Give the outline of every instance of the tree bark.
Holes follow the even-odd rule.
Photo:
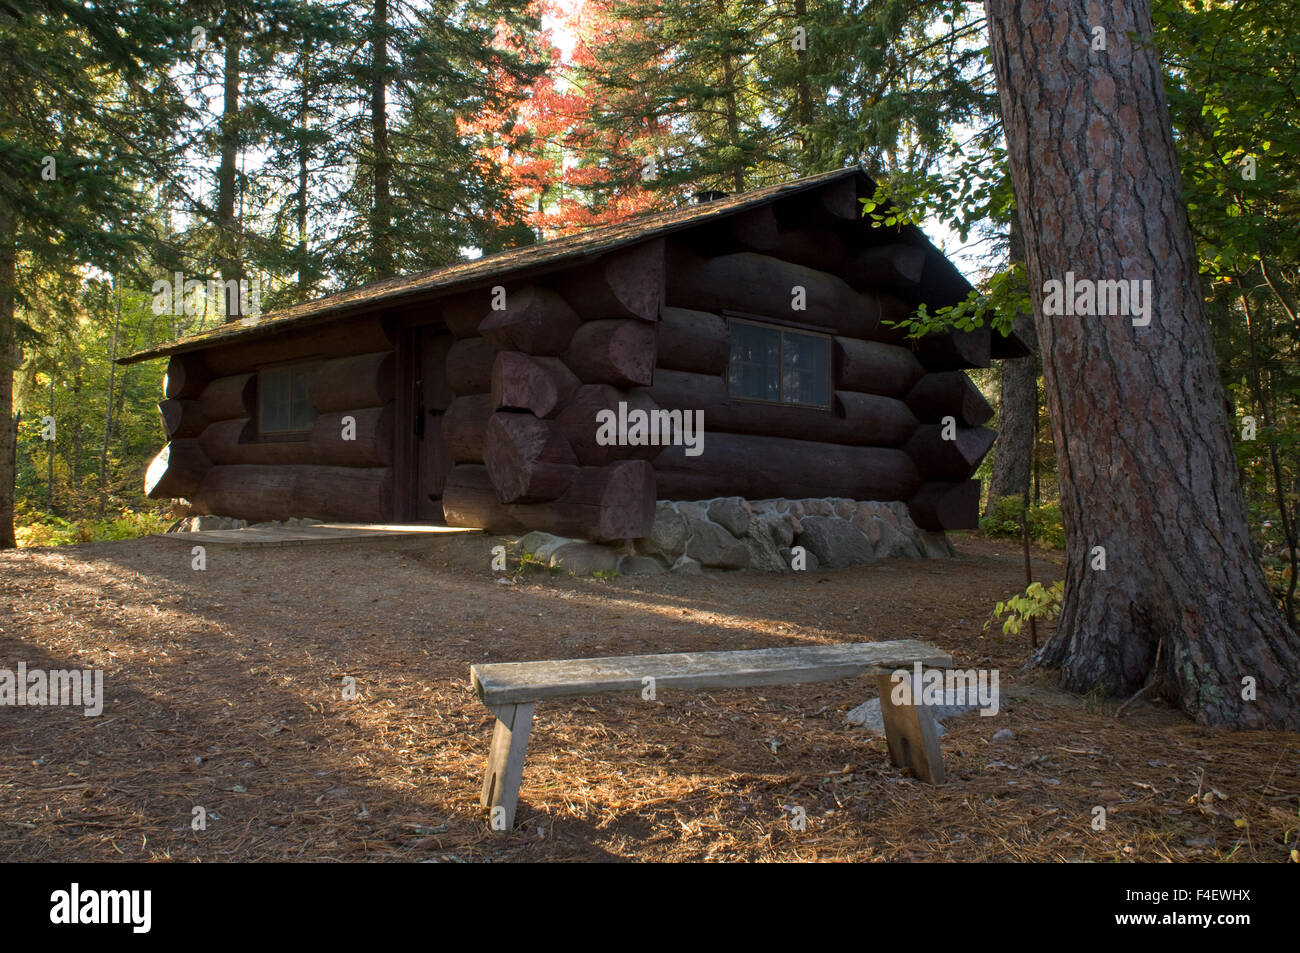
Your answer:
[[[238,282],[243,279],[237,231],[238,225],[236,218],[237,162],[239,143],[239,117],[240,61],[242,24],[231,13],[226,20],[223,83],[223,110],[220,122],[220,162],[218,172],[218,243],[226,322],[238,320],[241,316],[241,301]],[[237,282],[232,288],[230,281]]]
[[[1036,356],[1001,361],[1002,376],[999,401],[998,440],[995,447],[986,513],[991,512],[999,498],[1013,496],[1020,500],[1029,492],[1036,416],[1038,412],[1038,380],[1041,364]],[[1017,313],[1013,323],[1013,332],[1036,352],[1037,342],[1032,313]],[[1024,263],[1024,244],[1018,221],[1012,220],[1010,232],[1010,259],[1012,264]]]
[[[389,67],[388,50],[388,0],[374,0],[371,42],[371,114],[373,158],[373,199],[371,213],[372,267],[373,277],[380,279],[396,274],[392,228],[391,172],[392,164],[388,138],[386,97]]]
[[[1067,536],[1066,590],[1056,633],[1036,657],[1041,665],[1059,666],[1063,687],[1081,693],[1098,686],[1113,695],[1132,695],[1154,675],[1168,697],[1203,724],[1248,728],[1300,726],[1300,643],[1281,618],[1251,552],[1246,516],[1187,216],[1147,0],[1093,6],[1085,0],[985,0],[1010,165],[1017,197],[1058,464],[1062,510]],[[1136,327],[1128,316],[1065,317],[1044,315],[1044,281],[1065,280],[1067,271],[1088,280],[1138,279],[1151,281],[1150,325]],[[1093,26],[1104,27],[1107,50],[1092,50]],[[1097,546],[1105,548],[1105,569],[1095,568]]]
[[[14,415],[13,391],[14,373],[21,364],[22,356],[15,334],[15,296],[17,251],[13,240],[15,217],[0,198],[0,550],[17,547],[14,526],[17,421]]]

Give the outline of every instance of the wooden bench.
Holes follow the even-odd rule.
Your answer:
[[[925,668],[950,668],[952,657],[918,641],[902,640],[882,642],[773,648],[767,649],[484,664],[471,666],[471,682],[480,699],[496,717],[481,798],[494,831],[512,829],[535,704],[542,700],[606,694],[639,693],[652,685],[655,693],[818,682],[857,677],[870,669],[876,676],[890,756],[895,766],[911,767],[921,780],[940,785],[945,777],[932,714],[924,705],[893,705],[891,673],[920,663]]]

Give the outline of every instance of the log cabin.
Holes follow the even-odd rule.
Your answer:
[[[658,499],[825,497],[905,502],[916,524],[930,530],[973,528],[978,517],[979,483],[971,477],[996,435],[985,426],[994,412],[963,371],[1027,353],[1022,342],[981,329],[910,340],[890,325],[924,303],[932,309],[961,301],[972,287],[915,226],[879,227],[863,217],[861,202],[877,189],[864,170],[851,168],[728,196],[335,294],[257,318],[245,318],[123,358],[123,363],[168,358],[160,411],[169,442],[148,467],[144,486],[151,499],[185,499],[192,512],[263,521],[300,517],[365,522],[437,522],[504,533],[538,530],[604,542],[645,537]],[[631,412],[703,415],[702,447],[601,439],[600,419]]]

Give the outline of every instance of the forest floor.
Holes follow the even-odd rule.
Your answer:
[[[1116,716],[1116,702],[1064,694],[1041,674],[1019,674],[1030,638],[981,632],[993,603],[1024,587],[1018,544],[958,535],[956,561],[888,561],[858,569],[779,575],[752,573],[586,579],[534,571],[505,581],[488,570],[493,537],[471,534],[409,541],[254,549],[208,548],[206,571],[193,571],[188,546],[158,538],[0,553],[0,668],[102,668],[107,701],[99,718],[58,707],[0,707],[0,860],[399,860],[412,861],[612,860],[1285,861],[1300,829],[1300,734],[1212,732],[1159,705],[1138,701]],[[970,714],[948,721],[942,747],[949,783],[931,788],[889,764],[884,741],[845,724],[844,712],[875,694],[865,680],[715,692],[572,700],[538,705],[515,832],[490,833],[478,802],[492,719],[466,683],[474,662],[781,646],[909,637],[950,651],[960,666],[999,669],[1003,709],[993,718]],[[1060,553],[1035,552],[1036,578],[1059,577]],[[343,698],[346,676],[356,678],[356,698]]]

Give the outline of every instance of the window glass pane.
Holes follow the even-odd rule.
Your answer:
[[[822,406],[829,406],[829,338],[784,331],[783,400],[788,403]]]
[[[309,397],[308,390],[311,375],[313,368],[308,366],[292,368],[292,384],[290,418],[290,429],[297,430],[310,430],[314,424],[316,416]]]
[[[781,332],[776,329],[738,322],[730,324],[731,334],[731,348],[729,366],[729,389],[731,394],[742,398],[775,401],[780,400],[780,362]]]
[[[263,432],[283,432],[290,429],[289,409],[290,405],[289,392],[290,383],[288,370],[284,369],[273,369],[260,372],[259,379],[260,429]]]

